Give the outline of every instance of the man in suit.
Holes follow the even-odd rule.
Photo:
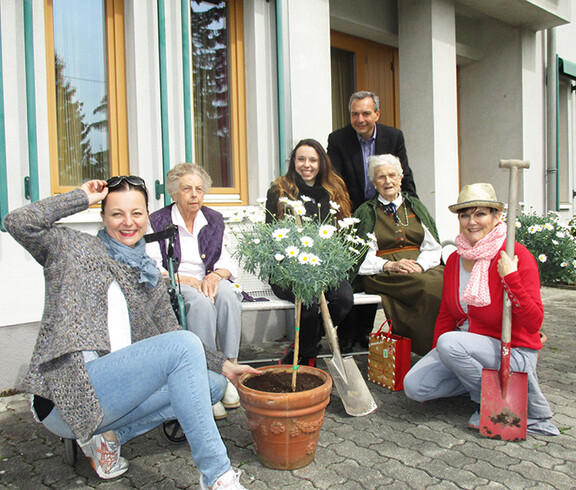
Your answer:
[[[376,195],[376,191],[368,177],[368,165],[367,160],[369,156],[381,154],[393,154],[399,158],[403,169],[402,190],[415,197],[417,196],[413,175],[408,163],[406,148],[402,131],[395,128],[377,123],[380,116],[378,96],[371,92],[363,91],[352,94],[349,102],[350,124],[334,132],[329,135],[327,152],[335,170],[346,183],[354,211],[364,202]],[[373,326],[377,308],[373,305],[355,306],[340,326],[339,333],[340,348],[343,353],[351,352],[356,341],[363,347],[368,347],[369,334]]]
[[[402,131],[395,128],[377,123],[380,117],[379,98],[372,92],[362,91],[353,94],[349,100],[350,119],[351,123],[343,128],[329,134],[327,151],[335,170],[343,179],[348,187],[353,211],[361,204],[375,195],[376,191],[367,176],[367,158],[372,155],[385,154],[393,154],[401,160],[404,176],[402,182],[402,190],[413,196],[417,197],[415,185],[412,172],[409,166],[404,139]]]

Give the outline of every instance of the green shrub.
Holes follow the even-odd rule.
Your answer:
[[[559,221],[559,216],[555,213],[551,213],[547,216],[540,216],[534,213],[521,214],[517,217],[516,226],[516,240],[524,245],[533,255],[538,263],[542,285],[552,285],[560,283],[567,284],[576,284],[576,245],[574,218],[568,225]]]

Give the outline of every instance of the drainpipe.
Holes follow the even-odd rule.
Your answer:
[[[558,184],[558,142],[557,133],[558,77],[555,28],[548,28],[547,33],[547,97],[546,102],[547,112],[546,116],[547,124],[547,166],[546,170],[547,202],[547,211],[559,211]]]
[[[39,199],[38,159],[37,150],[36,106],[35,101],[34,49],[33,30],[33,17],[32,0],[24,0],[23,8],[24,14],[25,65],[26,83],[26,98],[28,141],[29,176],[25,178],[25,197],[33,202]]]
[[[186,162],[193,162],[192,145],[191,104],[192,106],[191,93],[191,59],[190,42],[191,38],[190,31],[190,12],[188,0],[181,0],[181,21],[182,43],[182,57],[183,79],[184,124],[185,138],[185,154]]]
[[[163,183],[156,179],[155,183],[156,199],[159,200],[162,193],[164,194],[164,206],[170,204],[171,200],[165,189],[165,183],[167,174],[170,168],[169,136],[168,113],[167,88],[166,46],[165,4],[164,0],[157,0],[158,20],[158,40],[159,62],[160,99],[161,121],[162,156],[163,176]]]
[[[3,77],[2,52],[2,46],[1,29],[0,32],[0,231],[6,231],[3,224],[3,220],[8,212],[8,187],[7,174],[6,151],[5,125],[4,108]],[[0,26],[1,24],[1,16],[0,18]]]
[[[284,175],[286,171],[285,114],[284,70],[283,47],[282,9],[282,0],[276,0],[275,6],[276,14],[276,54],[277,76],[277,94],[278,116],[278,139],[279,145],[280,175]]]

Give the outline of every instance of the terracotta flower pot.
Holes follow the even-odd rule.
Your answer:
[[[268,468],[287,470],[303,467],[313,462],[320,431],[324,418],[325,408],[329,402],[332,385],[331,377],[325,372],[314,367],[300,366],[299,373],[308,373],[318,376],[324,381],[322,385],[311,390],[299,392],[275,393],[259,391],[246,387],[243,383],[253,375],[246,375],[242,378],[238,389],[242,406],[246,411],[248,425],[252,431],[255,448],[261,463]],[[292,366],[277,366],[258,368],[263,371],[284,372],[292,372]]]

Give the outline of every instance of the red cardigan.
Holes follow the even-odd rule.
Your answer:
[[[539,332],[544,316],[544,311],[541,299],[539,274],[537,264],[533,256],[523,245],[515,243],[515,253],[518,257],[518,271],[508,274],[502,280],[497,269],[497,263],[500,257],[500,252],[492,259],[489,269],[489,285],[491,304],[484,307],[468,306],[468,316],[462,309],[459,298],[459,278],[460,256],[455,252],[450,255],[445,266],[441,307],[436,321],[433,344],[435,348],[439,336],[446,332],[454,330],[468,319],[469,323],[469,332],[489,336],[497,339],[501,338],[503,304],[503,292],[505,288],[512,303],[512,322],[511,343],[512,347],[524,347],[537,350],[542,348]],[[506,250],[504,244],[501,250]]]

